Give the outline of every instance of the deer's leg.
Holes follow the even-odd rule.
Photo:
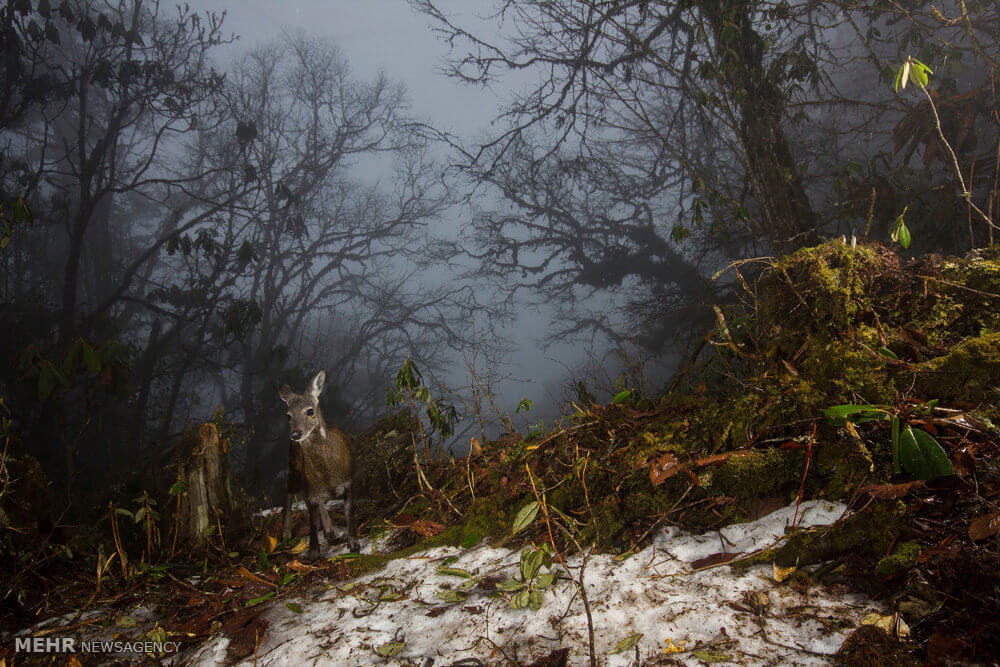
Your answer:
[[[344,511],[346,522],[346,526],[348,545],[349,550],[353,552],[359,551],[359,545],[356,536],[356,528],[354,523],[353,510],[353,496],[352,485],[348,484],[346,492],[344,496]]]
[[[290,489],[286,487],[286,491],[284,499],[282,514],[282,530],[281,534],[282,540],[288,540],[291,536],[291,509],[293,494]]]
[[[306,558],[310,560],[318,560],[320,555],[320,550],[318,532],[320,527],[319,504],[312,501],[307,501],[309,513],[309,545]]]
[[[332,544],[336,536],[329,514],[325,502],[319,505],[319,510],[322,529],[328,544]]]

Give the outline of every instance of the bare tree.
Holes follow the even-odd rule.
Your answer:
[[[571,306],[559,314],[559,331],[595,331],[618,339],[624,334],[657,345],[665,339],[663,325],[680,309],[726,298],[727,286],[709,278],[735,256],[788,250],[814,242],[843,224],[863,230],[875,214],[883,229],[902,211],[892,203],[920,191],[940,199],[942,180],[955,178],[944,169],[907,177],[890,133],[912,104],[896,95],[890,86],[896,67],[911,50],[930,60],[957,58],[988,82],[997,8],[989,3],[950,3],[945,15],[929,3],[887,2],[871,8],[850,3],[817,3],[638,0],[600,1],[497,0],[496,12],[472,29],[458,23],[431,0],[412,0],[455,51],[446,73],[465,83],[487,84],[504,75],[515,75],[525,91],[510,98],[498,118],[500,130],[471,146],[454,141],[460,169],[475,183],[500,194],[505,207],[480,212],[469,244],[485,275],[515,275],[514,289]],[[982,183],[993,176],[992,159],[982,153],[969,159]],[[624,294],[631,307],[614,318],[603,295]]]

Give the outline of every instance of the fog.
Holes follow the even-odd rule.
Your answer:
[[[656,399],[681,367],[685,381],[697,384],[699,363],[720,363],[709,335],[727,331],[721,308],[747,296],[760,260],[845,234],[865,242],[896,243],[901,225],[921,242],[903,253],[966,249],[993,241],[996,185],[988,85],[996,8],[985,8],[965,25],[941,25],[936,10],[863,12],[849,3],[706,3],[697,7],[635,0],[606,11],[601,3],[528,0],[328,0],[165,3],[72,0],[16,3],[3,11],[10,46],[2,107],[3,285],[4,397],[25,442],[68,497],[76,483],[107,494],[111,484],[139,488],[161,475],[175,442],[193,425],[214,418],[236,444],[230,458],[252,490],[264,492],[285,464],[283,410],[274,387],[282,381],[301,387],[319,367],[327,370],[326,417],[359,431],[387,412],[386,395],[407,358],[423,372],[422,402],[460,417],[440,432],[439,446],[463,452],[472,436],[489,437],[573,413],[573,403],[603,402],[622,392]],[[936,87],[900,88],[901,62],[926,72]],[[955,144],[939,144],[929,109]]]
[[[275,3],[264,0],[233,1],[199,1],[191,6],[226,14],[226,26],[240,39],[220,51],[220,62],[235,58],[256,46],[298,32],[327,38],[341,50],[357,76],[370,79],[381,73],[404,84],[412,113],[435,128],[468,143],[485,136],[508,97],[525,86],[530,75],[513,73],[488,86],[466,86],[446,76],[443,70],[452,50],[433,30],[433,23],[406,0],[318,0]],[[505,408],[512,410],[524,396],[536,402],[535,418],[556,418],[563,412],[564,380],[569,372],[581,370],[595,357],[613,367],[615,362],[606,358],[608,342],[598,339],[568,344],[551,335],[555,310],[546,303],[529,304],[527,298],[514,309],[513,319],[499,332],[507,339],[503,354],[504,373],[494,390],[505,399]],[[488,20],[495,8],[493,0],[452,0],[439,7],[495,35],[496,31]],[[457,205],[436,223],[436,233],[447,238],[457,237],[469,223],[471,214],[468,205]],[[454,387],[468,382],[461,355],[453,355],[442,370],[441,381]],[[360,174],[368,181],[384,179],[391,165],[375,163],[359,165]],[[499,206],[499,199],[487,191],[474,200],[478,205]],[[447,281],[457,279],[452,271],[428,271],[430,280]],[[439,155],[446,161],[446,148],[439,147]],[[620,305],[611,300],[608,308]]]

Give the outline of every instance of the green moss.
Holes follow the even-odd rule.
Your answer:
[[[584,492],[575,475],[569,473],[563,476],[559,484],[545,495],[548,503],[560,510],[565,511],[575,507],[584,501]]]
[[[599,546],[606,546],[612,543],[615,537],[620,533],[624,526],[624,515],[618,503],[614,497],[606,497],[591,505],[592,511],[591,521],[586,528],[580,532],[585,542],[596,541]]]
[[[993,333],[965,340],[952,348],[948,354],[930,360],[919,365],[917,377],[918,387],[929,395],[940,398],[978,401],[983,399],[989,391],[994,390],[1000,383],[1000,333]]]
[[[736,563],[741,566],[773,562],[781,566],[805,565],[827,560],[848,552],[858,555],[879,558],[889,549],[903,527],[905,510],[905,505],[898,501],[874,502],[867,510],[852,515],[829,526],[796,531],[788,535],[782,544],[755,554]]]
[[[725,463],[710,468],[699,476],[699,482],[708,494],[726,496],[744,500],[775,494],[784,488],[799,481],[802,473],[800,453],[792,450],[761,450],[730,457]]]
[[[897,394],[890,377],[886,360],[874,352],[882,346],[879,340],[869,335],[871,330],[861,330],[853,339],[827,341],[811,338],[806,343],[802,361],[799,366],[800,374],[810,382],[816,394],[822,395],[826,405],[859,399],[863,402],[885,404],[894,402]]]
[[[858,314],[870,307],[866,291],[870,280],[879,273],[880,258],[872,247],[853,248],[838,242],[831,242],[822,245],[797,251],[775,263],[772,269],[762,278],[760,311],[759,315],[772,325],[774,333],[798,334],[809,331],[840,330],[847,328]]]
[[[924,333],[931,344],[949,347],[968,337],[976,337],[1000,331],[1000,309],[996,309],[996,298],[989,295],[1000,294],[1000,263],[997,259],[998,245],[971,253],[963,258],[931,259],[918,269],[925,277],[924,299],[910,299],[919,302],[914,314],[913,328]]]
[[[895,548],[892,554],[881,559],[876,566],[876,570],[877,574],[887,579],[894,577],[910,569],[915,565],[921,550],[920,544],[911,541],[898,544]]]
[[[371,541],[375,541],[388,533],[393,527],[391,523],[384,519],[376,519],[371,522],[369,529],[369,538]]]
[[[508,531],[510,523],[508,516],[501,508],[495,497],[481,497],[472,502],[464,522],[447,527],[442,533],[424,539],[413,545],[386,554],[363,554],[352,563],[355,576],[380,569],[391,561],[431,549],[444,546],[458,546],[472,542],[474,537],[476,543],[483,539],[500,537]]]
[[[502,510],[497,497],[482,497],[475,499],[466,514],[466,520],[461,529],[459,544],[467,543],[473,540],[477,541],[488,538],[497,538],[509,531],[511,523],[506,512]]]

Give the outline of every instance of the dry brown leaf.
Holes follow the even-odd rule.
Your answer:
[[[324,569],[324,566],[311,565],[303,562],[296,559],[289,562],[285,565],[288,569],[299,572],[310,572],[322,569]]]
[[[254,653],[266,633],[269,623],[259,616],[259,611],[238,614],[223,625],[222,632],[231,639],[227,649],[228,659],[233,663]]]
[[[871,612],[862,619],[862,625],[871,625],[880,628],[892,637],[905,638],[910,635],[910,629],[899,614],[882,615],[877,613]]]
[[[241,566],[238,571],[238,574],[244,578],[257,582],[265,584],[272,587],[277,587],[277,584],[276,584],[250,572],[245,566]]]
[[[969,536],[971,540],[976,541],[986,539],[995,535],[1000,531],[1000,516],[995,512],[991,512],[973,519],[969,528]]]
[[[431,537],[441,533],[445,530],[445,525],[425,519],[419,519],[409,526],[409,528],[420,535],[427,537]]]
[[[779,566],[774,562],[772,573],[774,581],[778,583],[781,583],[796,571],[796,566],[786,567]]]
[[[478,456],[482,454],[482,448],[479,439],[475,437],[470,437],[470,450],[469,452],[470,456]]]
[[[683,465],[679,463],[677,457],[672,454],[667,453],[651,462],[649,470],[650,481],[655,486],[660,485],[683,469]]]
[[[262,546],[267,553],[272,553],[277,545],[277,538],[269,535],[265,535]]]
[[[289,553],[297,555],[305,551],[307,547],[307,542],[306,538],[302,538],[299,542],[290,549],[289,548]]]
[[[390,521],[391,524],[397,527],[407,527],[413,524],[416,520],[415,515],[409,513],[401,512],[393,517]]]
[[[876,499],[883,500],[899,498],[907,494],[910,490],[924,486],[924,481],[912,481],[898,484],[870,484],[858,489],[862,493],[867,493]]]

